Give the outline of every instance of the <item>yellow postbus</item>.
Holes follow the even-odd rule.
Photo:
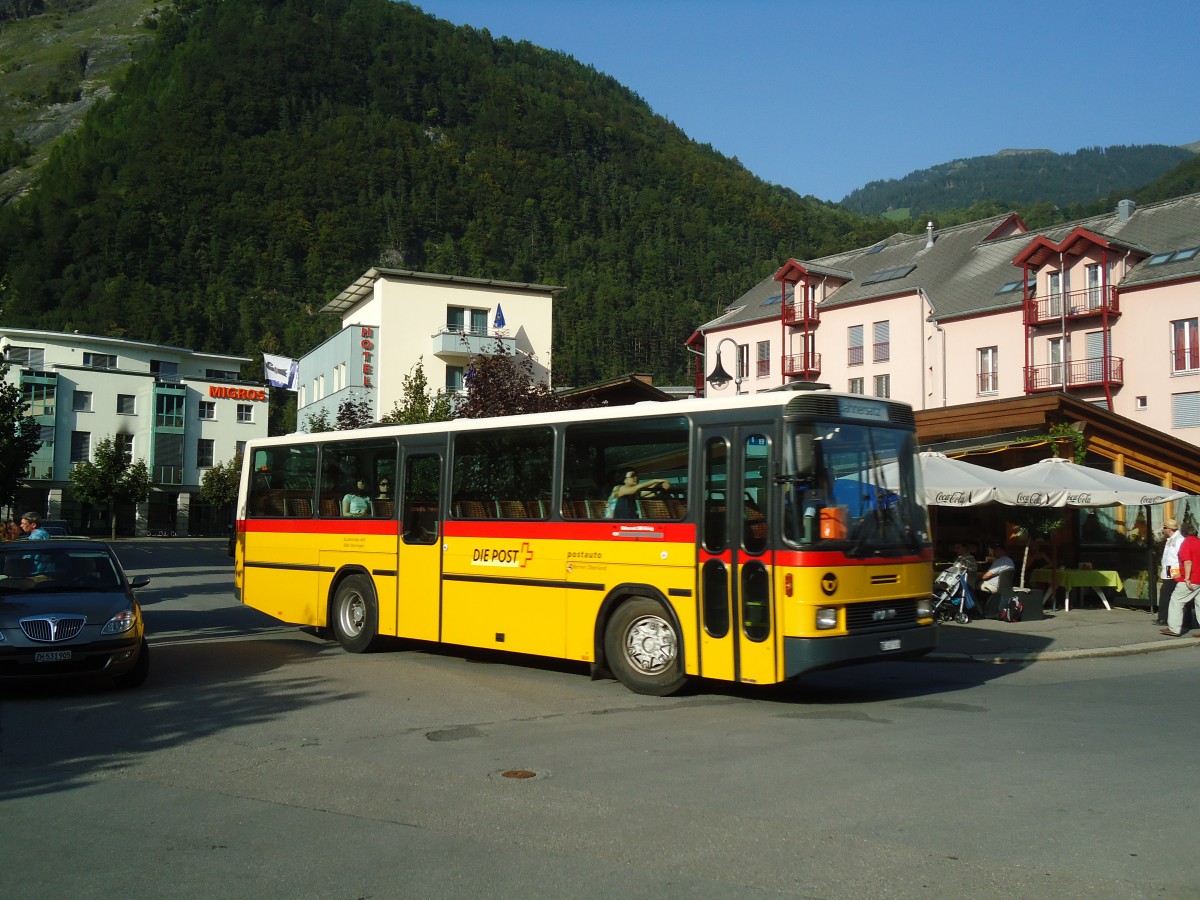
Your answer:
[[[266,438],[247,444],[237,512],[236,586],[241,602],[286,622],[319,627],[353,653],[366,651],[381,635],[589,662],[595,675],[613,675],[635,692],[665,696],[693,677],[757,684],[778,683],[813,669],[925,654],[935,646],[936,630],[930,600],[932,554],[921,487],[912,410],[900,402],[809,389],[772,391],[722,400],[700,400]]]

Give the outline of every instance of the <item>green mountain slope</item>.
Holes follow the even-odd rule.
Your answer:
[[[1058,154],[1045,150],[1007,150],[995,155],[956,160],[912,173],[900,179],[874,181],[848,195],[839,205],[862,214],[884,214],[893,210],[911,211],[912,218],[924,218],[945,210],[965,208],[986,200],[1008,203],[1050,202],[1061,207],[1090,203],[1117,192],[1129,192],[1160,177],[1195,155],[1189,148],[1148,145],[1082,149],[1070,154]]]
[[[200,0],[185,4],[186,16],[163,15],[156,37],[113,98],[94,107],[79,130],[61,141],[29,196],[0,210],[0,268],[7,280],[3,314],[10,323],[76,329],[252,354],[260,349],[298,354],[329,334],[336,323],[314,312],[371,264],[568,286],[555,307],[555,380],[578,384],[636,369],[679,381],[690,365],[682,344],[692,329],[791,254],[814,255],[878,239],[888,228],[761,182],[736,163],[694,143],[620,84],[564,56],[437,20],[410,6],[379,0]]]
[[[27,188],[56,141],[77,126],[88,109],[98,100],[110,95],[112,86],[130,64],[134,48],[150,39],[157,21],[155,0],[0,0],[0,204]]]

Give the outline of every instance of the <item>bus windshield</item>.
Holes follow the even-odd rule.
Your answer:
[[[786,487],[786,527],[788,540],[803,546],[819,545],[843,550],[850,556],[887,556],[914,553],[928,540],[928,522],[915,450],[915,436],[911,431],[870,424],[819,421],[793,424],[789,444],[792,452],[788,472],[782,477]]]

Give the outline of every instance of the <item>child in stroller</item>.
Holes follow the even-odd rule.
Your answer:
[[[937,621],[942,622],[953,620],[961,624],[966,624],[970,619],[970,612],[976,608],[976,602],[970,584],[970,578],[977,570],[977,564],[973,557],[961,554],[957,559],[943,570],[936,578],[933,585],[934,614]]]

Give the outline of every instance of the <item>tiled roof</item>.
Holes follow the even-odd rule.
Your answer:
[[[1187,196],[1140,207],[1122,222],[1119,210],[1039,231],[1007,235],[1002,228],[1012,213],[935,231],[933,247],[928,246],[928,234],[898,234],[874,245],[801,263],[809,272],[852,279],[825,298],[819,308],[827,309],[920,290],[928,297],[934,317],[941,319],[1020,307],[1022,291],[999,292],[1003,286],[1021,278],[1022,270],[1012,262],[1038,236],[1057,243],[1079,227],[1107,240],[1115,249],[1154,255],[1200,246],[1200,193]],[[779,284],[771,277],[760,282],[731,304],[724,315],[700,327],[704,331],[779,317]],[[1118,284],[1124,288],[1200,274],[1200,252],[1192,256],[1149,266],[1149,258],[1136,265]],[[901,275],[887,280],[872,280],[880,273]]]

